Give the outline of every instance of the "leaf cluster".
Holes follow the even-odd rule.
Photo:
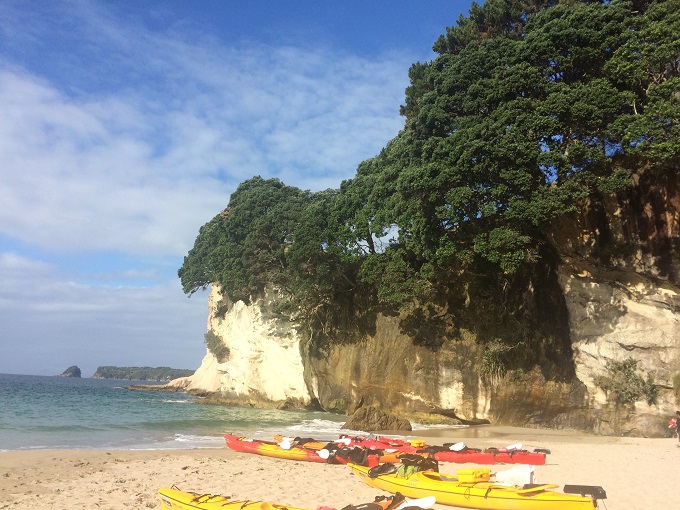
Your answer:
[[[495,339],[486,345],[482,357],[482,364],[480,372],[482,376],[486,377],[494,383],[498,383],[506,373],[508,369],[506,358],[508,353],[513,347],[503,343],[500,339]]]
[[[673,378],[673,387],[675,395],[675,400],[677,404],[680,404],[680,373],[677,373]]]

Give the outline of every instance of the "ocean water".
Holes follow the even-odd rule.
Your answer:
[[[268,440],[276,433],[293,436],[304,436],[330,440],[338,437],[341,425],[347,420],[347,416],[318,412],[269,410],[200,404],[196,398],[186,394],[148,391],[133,391],[125,388],[141,381],[100,380],[96,379],[0,374],[0,451],[36,449],[176,449],[224,447],[225,432]]]

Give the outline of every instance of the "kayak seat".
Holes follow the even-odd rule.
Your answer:
[[[370,478],[375,478],[379,476],[389,474],[396,473],[399,467],[394,463],[384,463],[369,469],[367,473]]]
[[[449,482],[457,482],[458,480],[458,478],[454,476],[452,476],[440,474],[440,477],[442,481]]]

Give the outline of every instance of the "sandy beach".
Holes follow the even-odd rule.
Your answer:
[[[346,466],[289,461],[233,452],[225,448],[219,449],[166,450],[37,450],[0,453],[0,508],[70,510],[77,508],[110,510],[160,508],[157,492],[158,488],[175,486],[186,491],[227,495],[237,499],[263,500],[310,509],[326,506],[340,510],[347,505],[372,501],[375,496],[387,493],[370,488],[354,476]],[[425,439],[431,444],[463,441],[471,447],[501,446],[519,442],[526,448],[549,448],[551,452],[545,465],[536,467],[536,478],[540,483],[601,485],[609,497],[599,503],[599,508],[626,510],[674,507],[680,499],[680,448],[676,438],[658,439],[590,436],[575,432],[486,426],[466,429],[438,429],[415,432],[408,437]],[[440,463],[441,473],[454,474],[457,469],[476,465]],[[512,465],[494,465],[491,472],[507,469]],[[454,508],[435,504],[437,510]]]

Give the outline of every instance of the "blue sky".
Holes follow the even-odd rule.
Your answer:
[[[472,2],[428,0],[321,1],[139,0],[96,1],[86,0],[0,1],[0,362],[0,373],[55,375],[75,364],[89,378],[99,365],[198,367],[205,353],[207,291],[185,297],[176,274],[200,227],[226,206],[237,184],[255,175],[280,178],[284,183],[313,191],[339,187],[341,180],[353,177],[358,163],[376,155],[404,124],[399,112],[411,63],[433,59],[432,44],[462,14],[466,15]]]

